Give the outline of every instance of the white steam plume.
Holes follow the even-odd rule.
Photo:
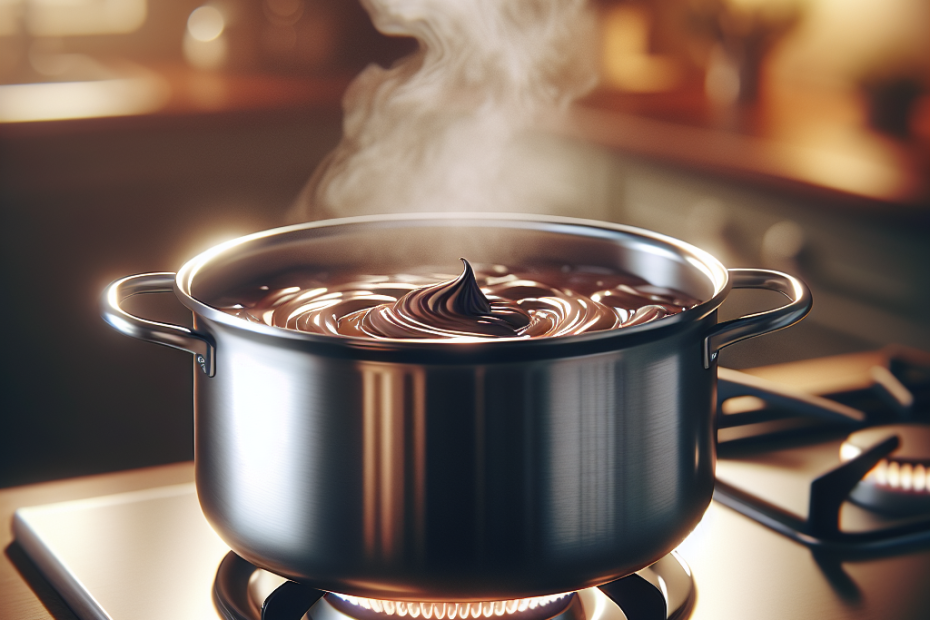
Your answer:
[[[431,211],[491,211],[534,210],[525,203],[525,175],[517,182],[506,173],[518,135],[590,89],[596,81],[593,17],[585,0],[362,0],[376,27],[385,34],[411,36],[419,41],[419,50],[387,69],[370,65],[353,81],[344,98],[344,137],[315,172],[292,209],[289,219],[296,221],[376,213]]]

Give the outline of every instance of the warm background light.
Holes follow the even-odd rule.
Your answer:
[[[198,41],[204,42],[208,42],[217,38],[222,34],[225,26],[225,20],[223,15],[220,10],[213,6],[205,5],[194,10],[190,15],[187,22],[187,31],[191,37]]]
[[[57,82],[26,84],[0,85],[0,122],[20,122],[137,115],[154,111],[161,107],[168,96],[168,87],[158,75],[146,73],[131,77],[90,81]]]
[[[226,63],[229,52],[227,37],[223,35],[227,24],[227,18],[223,11],[215,5],[207,4],[195,9],[189,16],[183,42],[183,50],[186,60],[193,66],[199,69],[209,70],[218,69]]]
[[[128,33],[137,30],[145,21],[147,14],[147,0],[26,0],[19,3],[29,6],[25,12],[29,33],[35,36],[60,36]]]

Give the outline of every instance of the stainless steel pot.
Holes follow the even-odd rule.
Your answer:
[[[104,319],[123,333],[195,354],[196,477],[200,503],[209,522],[234,551],[258,566],[324,590],[396,600],[497,600],[572,590],[608,582],[648,565],[674,548],[698,522],[711,499],[714,482],[714,408],[717,350],[737,341],[785,327],[801,319],[812,307],[808,289],[792,276],[765,270],[729,270],[703,251],[675,239],[629,227],[582,220],[482,214],[380,216],[320,222],[263,232],[223,244],[189,261],[179,272],[130,276],[110,284],[103,299]],[[248,282],[262,282],[291,270],[347,269],[390,273],[428,264],[455,264],[461,255],[480,263],[551,263],[621,268],[706,301],[684,313],[642,326],[559,338],[460,343],[361,340],[289,331],[241,320],[212,307],[223,293]],[[123,311],[119,304],[132,294],[171,291],[194,313],[194,329],[151,322]],[[717,325],[716,311],[732,287],[779,290],[790,299],[784,307]]]

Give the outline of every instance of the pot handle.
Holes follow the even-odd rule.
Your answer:
[[[716,325],[704,339],[704,367],[708,370],[722,348],[743,340],[788,327],[798,322],[808,314],[812,306],[812,298],[809,288],[797,278],[781,272],[762,269],[730,269],[729,273],[733,288],[754,288],[772,290],[782,293],[791,301],[787,304],[774,309],[741,317]]]
[[[186,351],[195,355],[196,362],[204,373],[211,377],[215,375],[215,345],[211,336],[197,332],[182,326],[151,321],[133,315],[122,309],[120,304],[126,299],[137,294],[150,293],[172,292],[176,274],[169,272],[157,272],[128,276],[112,282],[105,290],[102,297],[102,316],[107,323],[118,331],[129,336]]]

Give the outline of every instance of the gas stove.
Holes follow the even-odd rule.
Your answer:
[[[13,526],[17,541],[80,618],[117,620],[150,618],[248,620],[264,618],[327,620],[392,620],[392,616],[446,620],[473,618],[592,620],[845,618],[923,619],[930,608],[930,513],[926,504],[930,493],[930,405],[930,355],[899,348],[739,371],[720,368],[717,483],[713,501],[703,520],[679,548],[652,566],[612,584],[542,601],[510,601],[495,605],[395,604],[326,594],[284,580],[254,567],[231,553],[202,517],[193,483],[17,510]]]

